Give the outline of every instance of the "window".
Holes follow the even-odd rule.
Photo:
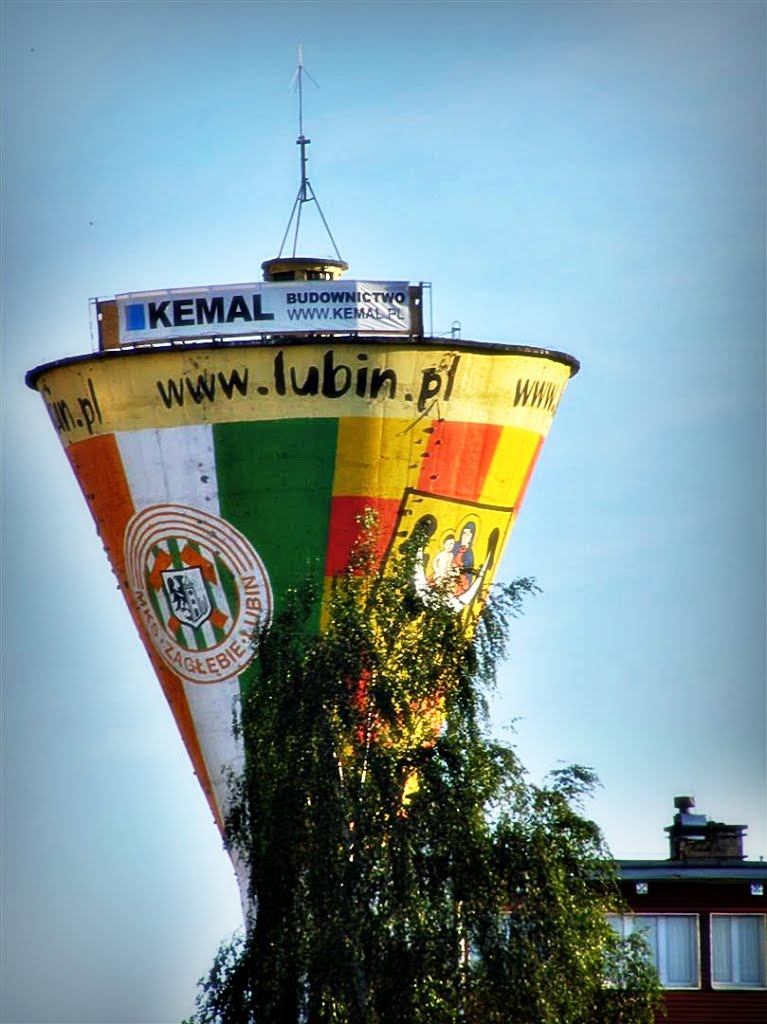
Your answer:
[[[609,915],[609,923],[623,938],[632,933],[641,933],[645,939],[662,984],[666,988],[698,988],[700,983],[699,968],[698,915],[633,915],[627,916]]]
[[[727,915],[713,914],[711,920],[712,939],[711,946],[712,970],[712,983],[714,987],[767,988],[767,951],[765,943],[765,915]]]

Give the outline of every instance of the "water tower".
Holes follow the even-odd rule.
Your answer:
[[[452,600],[459,611],[478,607],[490,586],[565,386],[578,369],[578,361],[559,351],[434,336],[424,326],[424,285],[401,280],[372,281],[344,276],[349,268],[334,246],[333,258],[296,256],[301,209],[316,199],[306,174],[306,139],[300,126],[301,183],[283,244],[294,224],[293,253],[265,261],[262,281],[135,292],[93,302],[99,351],[35,367],[26,382],[39,392],[82,490],[102,543],[217,823],[222,828],[228,804],[227,771],[241,762],[242,749],[232,730],[232,710],[247,679],[253,629],[267,621],[289,588],[313,572],[320,587],[345,567],[367,508],[378,514],[381,561],[420,524],[425,531],[423,584],[430,585],[447,563],[454,567]]]

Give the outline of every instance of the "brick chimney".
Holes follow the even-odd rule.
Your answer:
[[[709,820],[705,815],[691,813],[691,808],[695,806],[694,798],[690,796],[679,796],[674,799],[674,805],[677,810],[672,825],[664,829],[669,834],[670,848],[670,860],[687,862],[714,861],[740,861],[744,859],[743,844],[743,836],[747,826],[743,825],[729,825]]]

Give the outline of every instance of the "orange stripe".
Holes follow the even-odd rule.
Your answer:
[[[135,609],[128,589],[123,546],[124,530],[135,510],[114,434],[94,437],[72,444],[66,451],[92,514],[100,536],[106,548],[121,590],[171,709],[194,769],[219,827],[223,831],[223,822],[218,808],[181,679],[171,672],[156,652],[142,621]]]
[[[435,421],[419,477],[417,489],[442,496],[473,501],[479,500],[502,430],[498,425],[461,422]]]

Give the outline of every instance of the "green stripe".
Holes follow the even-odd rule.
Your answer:
[[[230,570],[221,559],[218,555],[215,555],[215,567],[220,585],[224,592],[229,608],[229,613],[232,619],[236,618],[239,608],[239,597]],[[228,634],[229,624],[224,630],[214,626],[216,636],[220,643]]]
[[[337,444],[338,420],[314,419],[222,424],[213,425],[213,435],[221,515],[247,537],[263,561],[271,583],[277,609],[287,588],[302,583],[310,573],[321,589],[323,583]]]

